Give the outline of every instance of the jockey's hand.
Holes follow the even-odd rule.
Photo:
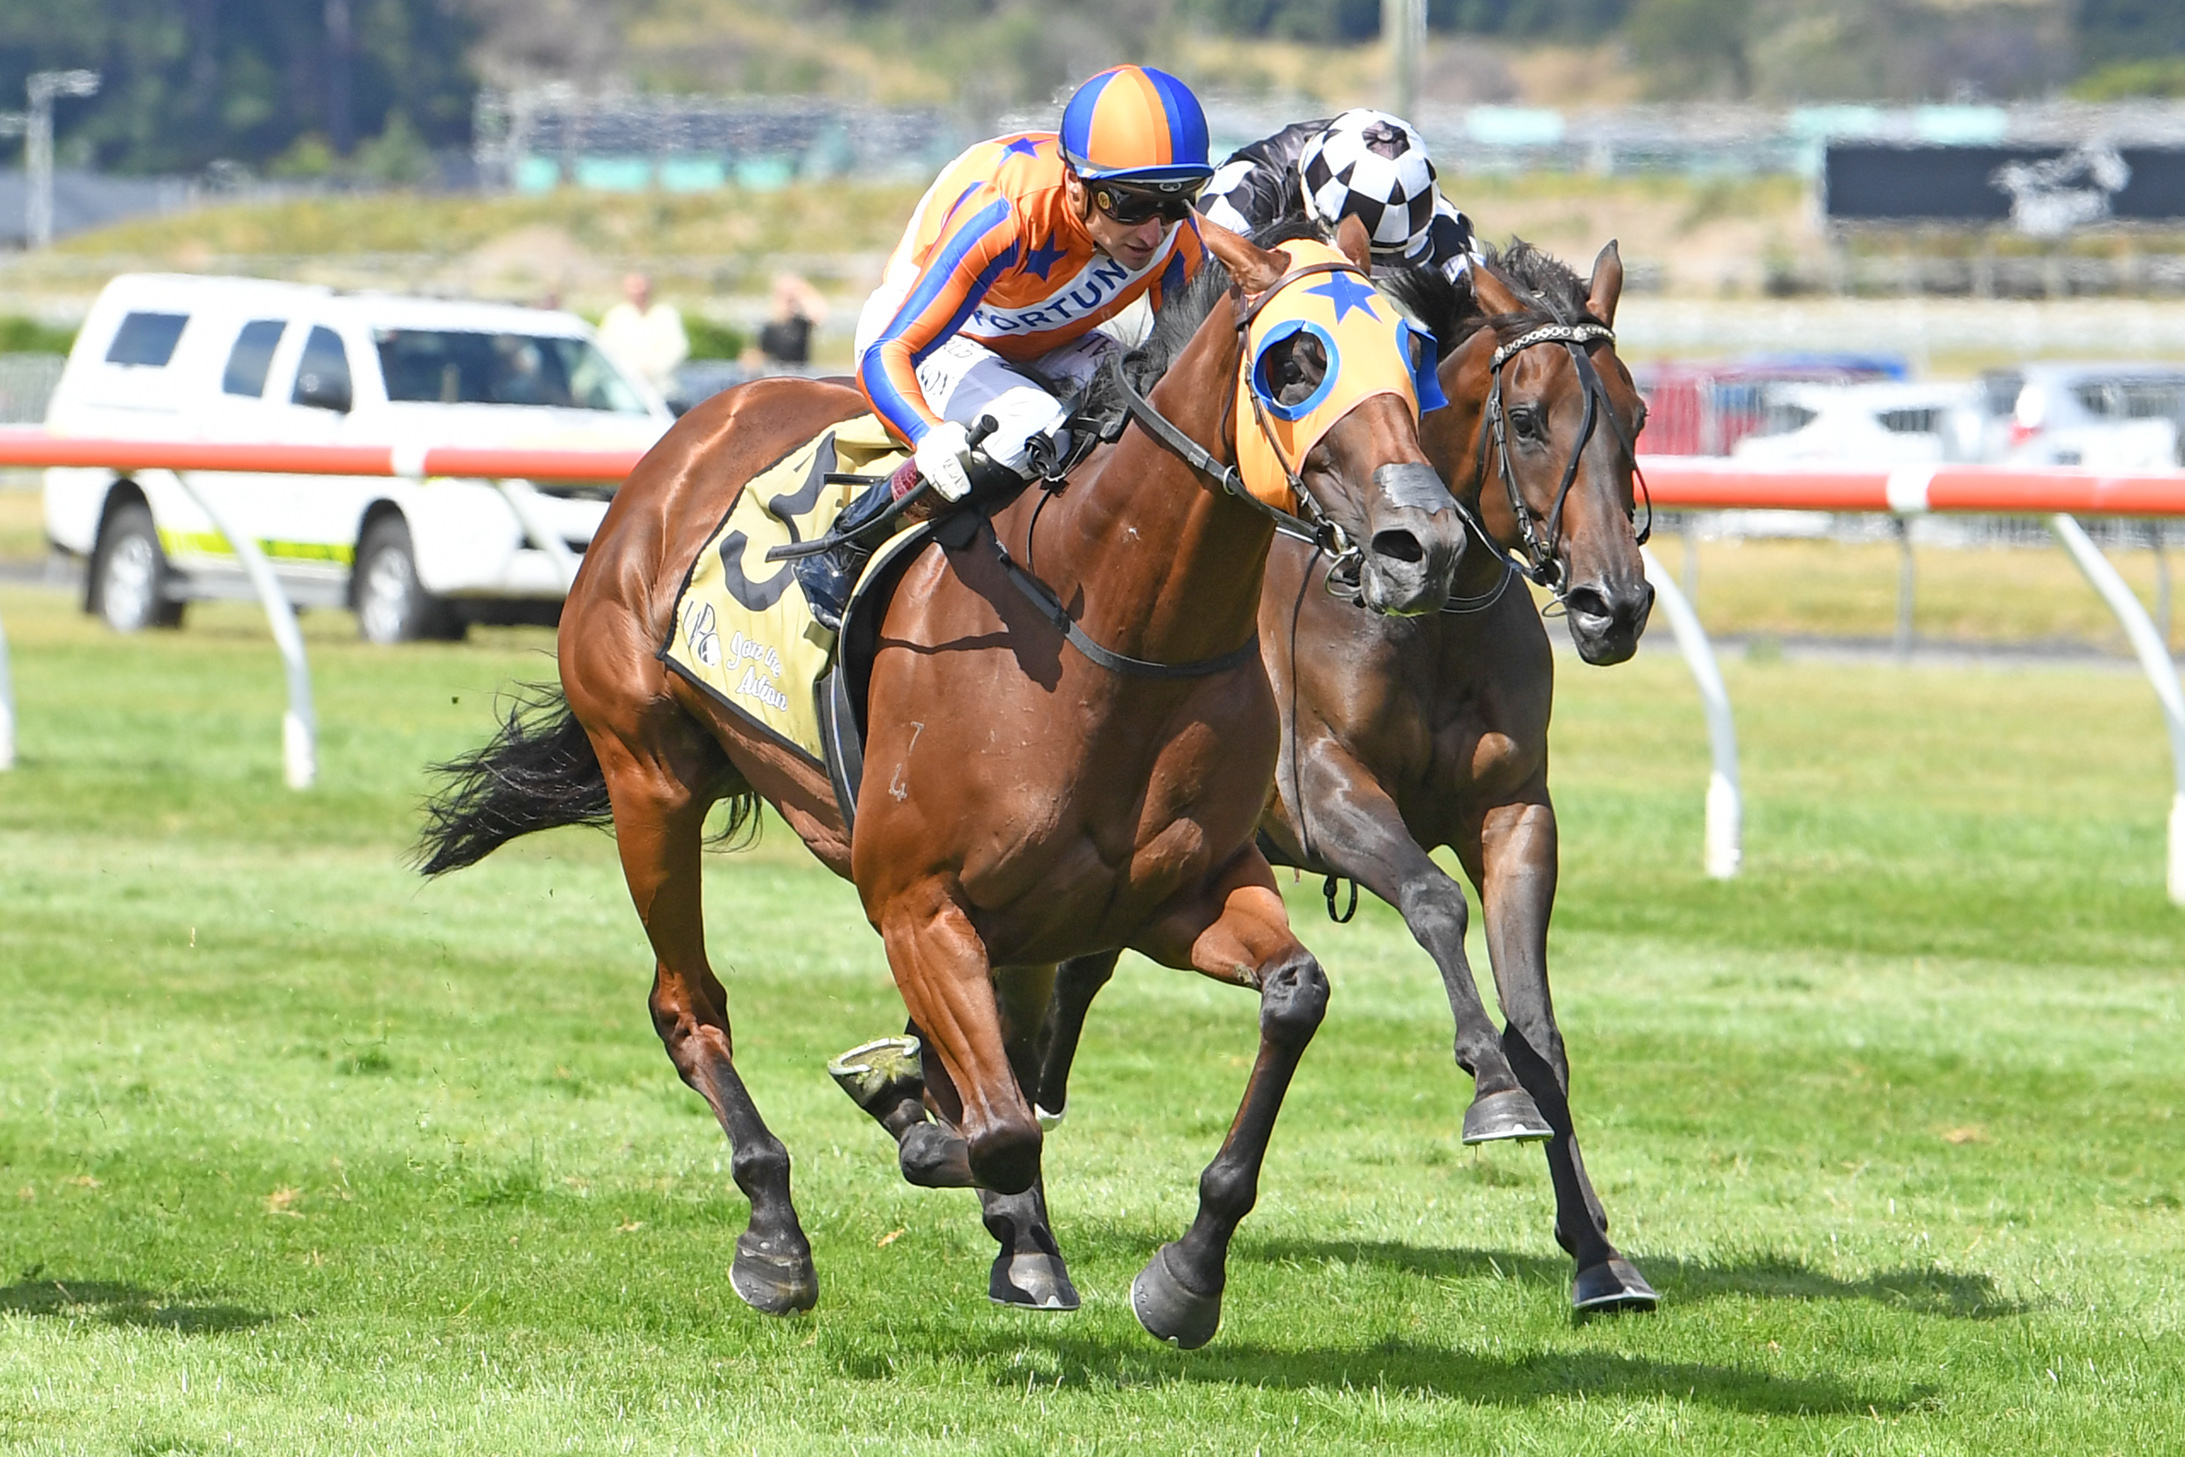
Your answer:
[[[965,461],[970,445],[966,428],[956,421],[942,421],[927,432],[916,447],[914,457],[918,471],[943,497],[952,502],[962,501],[970,491],[971,485]]]

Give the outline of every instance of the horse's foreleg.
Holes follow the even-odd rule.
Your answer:
[[[1433,959],[1442,978],[1455,1023],[1454,1059],[1475,1080],[1475,1095],[1463,1118],[1463,1142],[1546,1139],[1553,1131],[1512,1066],[1493,1021],[1484,1007],[1465,947],[1468,914],[1463,889],[1419,846],[1389,795],[1361,765],[1328,752],[1314,758],[1305,787],[1317,854],[1331,867],[1398,909],[1411,933]]]
[[[931,878],[892,897],[875,916],[898,988],[927,1048],[923,1059],[927,1094],[938,1113],[961,1131],[975,1184],[1007,1194],[1030,1190],[1038,1176],[1041,1133],[1018,1079],[1018,1058],[1011,1057],[1004,1017],[984,943],[966,913],[941,882]],[[1045,984],[1037,1001],[1044,1008]]]
[[[1504,1045],[1510,1062],[1556,1132],[1545,1149],[1557,1201],[1556,1238],[1577,1264],[1571,1299],[1579,1310],[1653,1308],[1659,1296],[1608,1239],[1608,1219],[1585,1170],[1568,1101],[1570,1081],[1567,1053],[1554,1017],[1544,951],[1557,878],[1557,833],[1553,809],[1545,800],[1498,806],[1485,815],[1477,852],[1463,858],[1477,866],[1491,960],[1505,1020]]]
[[[735,1067],[724,989],[706,962],[701,896],[701,836],[709,799],[692,791],[661,759],[640,760],[611,742],[601,752],[616,823],[618,847],[629,889],[657,957],[650,1003],[654,1024],[680,1076],[709,1103],[732,1146],[732,1176],[752,1205],[749,1227],[738,1239],[729,1278],[738,1295],[759,1310],[777,1315],[811,1308],[817,1300],[817,1281],[809,1246],[791,1201],[789,1153],[766,1126]]]
[[[1132,1306],[1142,1325],[1156,1337],[1190,1350],[1208,1342],[1218,1328],[1228,1249],[1235,1229],[1256,1202],[1259,1175],[1275,1122],[1298,1062],[1325,1014],[1329,985],[1319,964],[1294,937],[1269,867],[1256,851],[1248,851],[1207,897],[1161,919],[1138,948],[1167,965],[1189,966],[1221,981],[1257,987],[1261,994],[1260,1045],[1240,1107],[1218,1154],[1201,1175],[1197,1218],[1182,1238],[1163,1246],[1132,1283]]]
[[[990,1274],[989,1297],[997,1303],[1047,1310],[1075,1310],[1081,1303],[1052,1233],[1041,1179],[1017,1194],[980,1190],[983,1224],[1001,1246]],[[1039,1090],[1041,1036],[1056,986],[1056,967],[1046,966],[996,969],[995,984],[1006,1052],[1023,1097],[1035,1100]]]
[[[1043,1127],[1051,1128],[1060,1123],[1066,1112],[1069,1078],[1090,1004],[1112,977],[1120,952],[1109,951],[1065,961],[1058,969],[1046,1022],[1035,1108]]]

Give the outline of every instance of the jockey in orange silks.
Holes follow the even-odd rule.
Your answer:
[[[1126,65],[1096,75],[1072,94],[1058,132],[1025,132],[978,143],[949,164],[924,195],[858,322],[855,347],[857,379],[879,417],[914,450],[915,470],[946,500],[959,501],[970,491],[968,427],[990,417],[996,426],[979,447],[993,462],[1024,474],[1035,439],[1056,437],[1066,412],[1044,381],[1068,390],[1082,386],[1120,342],[1101,328],[1142,298],[1154,307],[1194,277],[1205,255],[1192,205],[1212,172],[1204,110],[1182,81],[1154,68]],[[833,627],[863,554],[845,550],[800,561],[799,579],[818,617]],[[852,503],[837,526],[846,531],[874,518],[888,498]]]

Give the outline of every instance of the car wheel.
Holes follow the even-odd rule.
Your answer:
[[[383,645],[424,639],[460,637],[462,625],[443,600],[426,591],[419,580],[411,536],[404,520],[389,515],[374,522],[366,531],[357,552],[353,574],[353,598],[362,638]]]
[[[170,573],[149,508],[140,502],[129,502],[114,510],[100,535],[94,558],[92,586],[93,611],[115,631],[129,634],[153,626],[177,626],[182,619],[183,603],[167,599]]]

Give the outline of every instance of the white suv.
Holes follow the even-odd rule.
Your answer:
[[[1982,379],[1990,416],[1991,456],[2010,464],[2081,466],[2117,471],[2160,470],[2185,464],[2185,367],[2173,362],[2091,364],[2039,363],[1988,372]]]
[[[342,293],[307,285],[197,276],[124,275],[110,282],[87,316],[48,409],[47,427],[60,435],[232,443],[648,449],[674,417],[651,388],[620,373],[598,349],[589,325],[572,315],[505,305]],[[490,481],[192,472],[191,485],[258,542],[297,606],[354,606],[364,636],[376,642],[459,635],[470,621],[551,620],[565,589],[553,557],[530,542],[510,500]],[[169,470],[70,469],[46,473],[45,531],[56,548],[89,559],[85,607],[121,631],[177,623],[187,600],[251,595],[237,557]],[[529,515],[576,553],[589,544],[616,481],[541,485]]]

